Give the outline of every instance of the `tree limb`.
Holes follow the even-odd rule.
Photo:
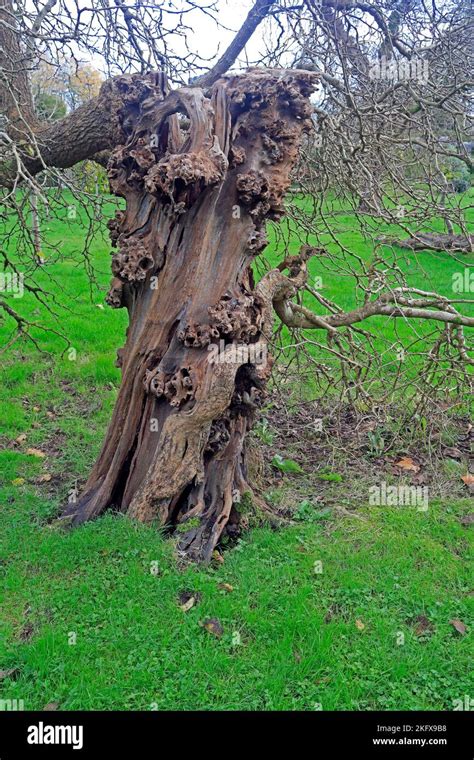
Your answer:
[[[211,85],[226,73],[226,72],[233,64],[261,22],[268,14],[271,8],[274,4],[274,0],[257,0],[254,4],[242,26],[224,53],[211,70],[205,74],[192,80],[192,85],[204,88]]]

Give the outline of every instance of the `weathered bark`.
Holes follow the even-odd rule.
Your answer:
[[[164,79],[161,74],[151,72],[145,75],[136,74],[117,76],[105,82],[97,96],[62,119],[49,124],[42,124],[36,116],[28,79],[28,70],[35,55],[35,35],[39,30],[44,16],[51,10],[55,2],[47,2],[39,13],[29,36],[21,44],[21,31],[15,15],[12,0],[0,0],[0,113],[7,117],[7,133],[15,141],[17,154],[30,175],[34,176],[47,167],[68,168],[85,159],[91,159],[103,165],[108,161],[109,151],[119,144],[124,143],[134,129],[136,118],[147,101],[152,102],[163,96]],[[194,86],[209,87],[221,77],[233,64],[258,26],[271,10],[275,0],[256,0],[243,24],[221,57],[209,71],[195,79]],[[3,162],[0,168],[0,187],[11,188],[18,179],[17,160]],[[131,45],[136,41],[132,33]]]
[[[92,99],[62,119],[45,124],[34,123],[34,127],[27,131],[17,146],[26,169],[33,176],[46,167],[68,168],[85,159],[97,157],[98,163],[105,163],[101,158],[101,151],[110,150],[119,144],[124,143],[133,131],[138,116],[148,103],[155,103],[157,99],[162,99],[167,92],[163,74],[152,72],[146,75],[126,75],[114,77],[103,84],[98,96]],[[16,167],[5,164],[0,171],[0,185],[9,186],[16,175]]]
[[[123,381],[104,445],[78,503],[68,505],[65,514],[77,525],[113,507],[139,520],[174,526],[181,523],[179,549],[193,559],[208,562],[221,535],[239,530],[239,495],[251,489],[247,481],[245,438],[265,391],[271,361],[264,356],[272,327],[272,302],[268,285],[255,287],[251,269],[252,260],[266,246],[265,221],[282,217],[282,202],[297,155],[301,134],[309,127],[311,109],[308,99],[314,87],[315,76],[309,72],[253,69],[241,76],[217,81],[208,99],[200,88],[184,89],[143,102],[132,138],[113,152],[108,172],[114,192],[126,199],[126,208],[110,223],[111,237],[117,249],[112,258],[113,281],[108,298],[110,305],[127,307],[130,320],[125,347],[118,352]]]
[[[0,0],[0,113],[8,119],[10,135],[21,142],[28,139],[31,132],[37,125],[28,77],[28,66],[29,52],[21,47],[17,26],[17,21],[11,0]]]

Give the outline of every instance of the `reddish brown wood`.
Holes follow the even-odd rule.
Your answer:
[[[272,324],[271,310],[263,289],[255,288],[250,267],[254,257],[266,246],[265,221],[278,220],[303,131],[310,127],[310,97],[315,76],[308,72],[254,69],[241,76],[219,80],[208,94],[197,88],[183,88],[160,99],[156,96],[144,102],[131,140],[114,150],[109,167],[112,190],[126,199],[126,207],[109,226],[116,249],[112,259],[113,280],[108,299],[111,306],[128,308],[130,319],[125,347],[118,352],[124,379],[103,447],[78,504],[69,505],[66,512],[77,525],[114,507],[139,520],[174,526],[188,523],[189,530],[180,530],[180,550],[193,559],[207,562],[224,531],[235,531],[239,523],[239,495],[249,490],[244,441],[264,393],[271,362],[259,363],[257,349],[265,351]],[[210,361],[220,347],[228,360],[238,347],[255,352],[248,357],[244,351],[232,361]]]

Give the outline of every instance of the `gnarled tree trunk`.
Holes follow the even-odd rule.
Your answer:
[[[158,520],[161,525],[182,525],[179,547],[190,558],[207,562],[224,531],[236,531],[239,521],[239,496],[248,489],[244,440],[263,396],[271,363],[265,351],[272,327],[271,294],[268,284],[255,286],[250,264],[266,244],[265,221],[282,217],[282,202],[297,155],[302,132],[309,127],[314,76],[310,72],[254,69],[241,76],[219,80],[207,94],[198,88],[186,88],[167,94],[164,88],[141,103],[140,112],[129,114],[134,127],[128,143],[115,149],[108,165],[112,191],[126,199],[126,207],[109,225],[116,249],[112,259],[113,280],[108,300],[113,307],[127,307],[130,319],[125,347],[118,352],[123,378],[114,413],[101,452],[79,500],[65,509],[76,525],[113,507],[143,521]]]

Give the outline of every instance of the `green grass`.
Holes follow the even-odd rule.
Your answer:
[[[319,256],[312,257],[308,262],[309,282],[326,298],[333,301],[347,312],[362,304],[364,293],[357,289],[355,274],[361,276],[361,282],[368,284],[363,276],[361,262],[368,264],[374,257],[374,239],[384,237],[405,238],[407,233],[396,225],[361,217],[361,221],[341,205],[340,201],[328,198],[323,208],[328,217],[331,232],[326,232],[326,222],[320,221],[320,210],[314,210],[308,200],[297,196],[295,201],[301,208],[301,216],[307,220],[306,228],[318,230],[318,237],[311,233],[303,242],[296,231],[294,222],[283,222],[284,235],[278,235],[275,228],[270,229],[270,248],[266,252],[267,259],[274,266],[286,254],[297,254],[302,242],[324,247],[332,254],[332,260]],[[374,336],[373,346],[382,358],[384,368],[382,381],[369,371],[366,382],[375,380],[370,392],[383,391],[400,372],[400,363],[396,357],[399,346],[406,348],[402,374],[413,383],[419,383],[419,375],[423,360],[420,354],[427,351],[425,339],[433,346],[433,322],[421,320],[408,320],[379,316],[372,317],[359,326],[372,332]],[[473,293],[454,294],[452,288],[453,276],[464,272],[464,268],[474,267],[474,254],[461,254],[454,256],[441,252],[414,252],[381,244],[376,253],[385,263],[378,262],[380,272],[393,266],[399,269],[409,286],[426,291],[433,291],[451,298],[473,299]],[[474,224],[474,189],[463,196],[453,196],[450,202],[463,206],[466,223]],[[312,345],[308,349],[310,354],[336,370],[340,363],[325,350]],[[327,310],[305,291],[302,303],[319,315]],[[431,219],[429,223],[429,232],[444,232],[442,219]],[[464,304],[458,307],[461,313],[474,317],[474,304]],[[315,330],[310,336],[316,341],[326,343],[325,336]],[[445,373],[450,371],[449,364],[441,360],[440,370]],[[393,288],[401,283],[392,277],[388,279]],[[285,341],[289,342],[288,331],[284,328]],[[322,281],[322,286],[314,285],[317,279]],[[406,399],[407,393],[403,390],[401,398]],[[415,391],[412,385],[409,396]]]
[[[100,307],[109,279],[109,245],[98,236],[90,249],[98,270],[98,288],[90,294],[84,269],[79,268],[73,252],[81,248],[82,227],[51,219],[47,233],[52,242],[61,243],[62,259],[46,265],[37,276],[70,305],[57,322],[26,295],[21,304],[22,312],[65,331],[78,355],[71,361],[59,336],[34,331],[46,353],[40,355],[28,342],[15,343],[3,363],[0,376],[1,430],[0,561],[1,589],[0,670],[18,668],[13,677],[0,680],[0,699],[24,699],[25,709],[40,709],[49,702],[58,702],[61,709],[204,709],[213,710],[452,709],[453,702],[472,692],[472,578],[470,574],[471,528],[460,526],[460,517],[473,510],[469,498],[433,503],[427,513],[406,509],[358,509],[358,517],[324,512],[315,520],[306,507],[298,524],[276,532],[264,527],[251,530],[236,548],[226,551],[224,564],[206,569],[177,567],[172,542],[154,529],[111,514],[66,534],[48,525],[76,481],[83,482],[98,452],[118,389],[119,371],[113,366],[117,347],[124,343],[125,317],[122,312]],[[447,257],[430,258],[429,287],[449,292],[454,263]],[[355,295],[341,278],[323,277],[328,296],[338,293],[349,306]],[[184,590],[200,591],[201,601],[186,613],[180,609],[178,595]],[[367,250],[347,216],[345,238],[362,253]],[[216,638],[199,623],[208,618],[218,618],[224,634]],[[416,634],[416,617],[426,615],[431,625],[422,636]],[[413,281],[429,285],[412,257]],[[455,617],[469,626],[463,637],[449,623]],[[386,336],[394,328],[385,320],[376,325]],[[26,454],[28,446],[46,453],[43,459]],[[12,325],[3,325],[0,338],[8,338]],[[231,593],[218,588],[222,581],[235,587]],[[23,433],[27,440],[13,443]],[[40,482],[46,472],[52,480]]]
[[[429,515],[393,510],[361,511],[358,518],[336,521],[328,534],[324,520],[275,532],[263,529],[254,530],[237,549],[227,553],[225,563],[215,569],[176,569],[171,543],[162,540],[153,528],[132,524],[127,519],[108,516],[66,535],[38,524],[38,514],[47,512],[47,506],[37,497],[8,488],[2,513],[2,538],[8,547],[2,571],[6,595],[1,666],[21,669],[16,680],[4,682],[3,698],[24,699],[26,709],[40,709],[48,702],[58,702],[62,709],[261,709],[265,710],[360,709],[452,709],[453,701],[470,693],[473,673],[468,671],[470,636],[458,636],[449,622],[454,617],[468,622],[472,602],[467,561],[466,533],[457,519],[467,508],[464,503],[432,506]],[[178,605],[178,593],[186,589],[202,593],[201,602],[186,613]],[[427,635],[417,637],[412,620],[424,614],[434,626]],[[208,618],[217,618],[225,630],[219,639],[198,624]],[[21,630],[30,625],[30,640],[21,642]],[[221,581],[235,586],[231,593],[218,589]],[[314,572],[317,561],[322,561],[322,573]],[[71,632],[76,634],[76,644],[68,644]],[[150,572],[156,562],[160,575]]]

